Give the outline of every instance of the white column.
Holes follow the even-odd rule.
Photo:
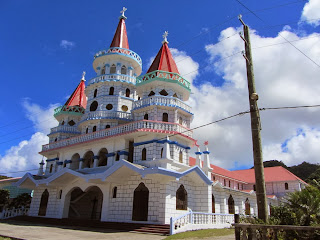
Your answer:
[[[198,146],[198,150],[199,151],[195,152],[196,156],[196,165],[200,167],[201,169],[202,167],[202,163],[201,158],[202,152],[200,152],[200,148]]]
[[[171,159],[170,148],[169,142],[169,138],[167,135],[166,140],[164,144],[164,148],[163,153],[164,158],[169,159]]]

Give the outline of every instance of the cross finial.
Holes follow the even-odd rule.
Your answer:
[[[166,43],[170,43],[167,41],[168,31],[165,31],[163,35],[161,36],[165,39],[162,41],[162,44]]]
[[[128,8],[123,7],[122,11],[119,12],[122,14],[121,17],[126,18],[124,14],[127,9]]]
[[[86,72],[84,70],[82,74],[82,79],[81,80],[85,81],[85,76]]]
[[[205,145],[207,146],[209,143],[208,141],[205,141],[204,144]]]

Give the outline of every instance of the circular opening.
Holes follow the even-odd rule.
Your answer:
[[[106,104],[106,109],[109,110],[110,110],[114,107],[113,106],[112,104],[108,104],[107,106]]]
[[[128,107],[125,105],[122,106],[122,111],[126,112],[127,110],[128,112]]]
[[[93,104],[90,105],[90,111],[96,111],[96,110],[98,106],[98,103],[99,102],[95,101],[91,103]]]
[[[75,124],[76,123],[72,120],[67,123],[71,126],[74,126]]]

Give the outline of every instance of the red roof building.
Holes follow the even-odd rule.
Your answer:
[[[120,18],[115,34],[110,46],[110,48],[117,47],[122,48],[129,49],[129,45],[128,40],[126,29],[125,21],[126,17],[122,16],[120,16]]]

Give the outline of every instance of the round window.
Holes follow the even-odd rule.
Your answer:
[[[113,106],[112,104],[108,104],[107,106],[106,104],[106,109],[109,110],[110,110],[114,107]]]
[[[127,110],[128,112],[128,107],[126,105],[122,105],[122,111],[126,112]]]

